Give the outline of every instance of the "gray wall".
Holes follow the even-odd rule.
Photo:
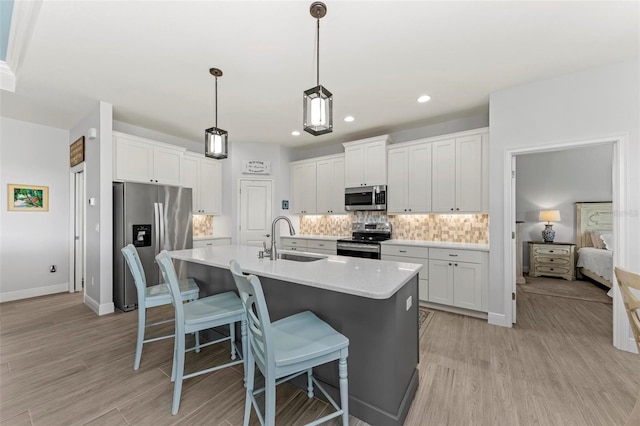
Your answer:
[[[517,155],[516,160],[517,164],[516,183],[516,219],[525,221],[521,226],[521,234],[523,245],[523,262],[527,272],[529,263],[528,241],[540,241],[545,222],[539,222],[538,217],[539,210],[560,210],[561,222],[552,224],[556,234],[555,241],[575,243],[575,203],[585,201],[612,201],[612,163],[613,145],[607,144],[598,146],[571,149],[549,152]]]
[[[70,212],[69,189],[69,132],[61,129],[0,117],[0,198],[1,202],[0,215],[0,301],[12,300],[65,291],[69,289],[69,216]],[[49,186],[49,212],[16,212],[7,210],[7,187],[9,183]],[[48,267],[54,263],[58,272],[50,273]]]
[[[626,235],[621,236],[621,243],[627,246],[626,256],[619,258],[620,265],[638,271],[638,261],[640,254],[640,166],[640,59],[631,60],[494,92],[490,97],[490,116],[491,130],[490,153],[490,292],[489,319],[491,323],[510,326],[508,310],[512,303],[506,296],[505,267],[505,236],[504,223],[505,199],[504,195],[505,179],[509,171],[505,166],[505,150],[525,148],[624,135],[628,141],[628,151],[622,167],[625,171],[626,209],[614,214],[625,215],[628,226]]]

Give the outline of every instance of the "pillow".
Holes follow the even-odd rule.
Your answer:
[[[604,243],[601,238],[601,235],[599,231],[592,231],[590,232],[591,242],[593,247],[599,249],[604,249]]]
[[[613,250],[614,240],[613,233],[611,232],[604,232],[600,233],[600,239],[602,240],[605,249],[611,251]]]

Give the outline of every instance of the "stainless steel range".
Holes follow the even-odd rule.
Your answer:
[[[380,223],[366,222],[357,222],[352,225],[352,239],[342,239],[337,241],[337,255],[375,259],[381,259],[381,250],[380,241],[390,240],[392,228],[391,223],[387,222]]]

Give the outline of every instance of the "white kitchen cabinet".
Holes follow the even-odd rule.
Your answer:
[[[429,255],[429,302],[477,311],[488,312],[488,286],[487,267],[488,261],[486,252],[462,250],[431,248]]]
[[[317,209],[316,198],[316,184],[317,180],[316,173],[316,160],[311,161],[307,161],[291,163],[290,169],[291,189],[291,205],[292,213],[297,214],[315,214]]]
[[[418,293],[419,300],[425,301],[429,301],[429,271],[428,248],[426,247],[407,246],[399,245],[382,244],[381,249],[381,260],[386,260],[398,262],[421,264],[422,268],[419,272],[418,279]]]
[[[336,255],[337,253],[337,240],[331,240],[309,239],[305,242],[307,243],[307,247],[306,251],[308,252],[321,254]]]
[[[198,154],[184,153],[183,164],[182,186],[192,188],[193,210],[194,214],[221,214],[221,192],[222,188],[221,181],[221,165],[219,161],[210,159]]]
[[[344,155],[337,155],[339,156],[327,157],[316,162],[316,174],[317,178],[316,183],[316,212],[322,214],[336,214],[345,213],[344,196],[344,174],[345,170]]]
[[[296,251],[307,251],[307,240],[298,238],[280,237],[282,249]]]
[[[180,186],[182,181],[182,166],[183,154],[186,149],[130,135],[114,132],[113,136],[114,142],[113,147],[114,151],[113,174],[114,180],[154,183]]]
[[[388,149],[388,192],[387,209],[389,213],[429,213],[431,209],[431,181],[432,143],[421,142]]]
[[[389,135],[381,136],[347,143],[343,143],[345,150],[345,187],[353,187],[383,185],[387,185],[387,153],[386,148],[388,143],[393,143]]]
[[[483,140],[483,134],[474,134],[455,138],[437,141],[432,143],[432,211],[442,213],[477,213],[486,210],[485,202],[487,182],[486,163],[485,159],[487,147]]]
[[[231,245],[231,238],[213,238],[211,239],[203,239],[195,240],[194,238],[193,244],[193,248],[211,247],[214,246]]]

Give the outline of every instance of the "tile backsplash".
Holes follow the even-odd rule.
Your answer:
[[[209,236],[213,235],[213,215],[193,215],[193,237]]]
[[[355,214],[318,216],[300,216],[300,235],[318,235],[347,236],[351,234],[351,226],[353,222],[382,222],[387,221],[392,223],[392,238],[397,239],[488,244],[489,240],[489,214],[467,214],[445,215],[434,214],[416,215],[388,215],[382,212],[355,212]]]

